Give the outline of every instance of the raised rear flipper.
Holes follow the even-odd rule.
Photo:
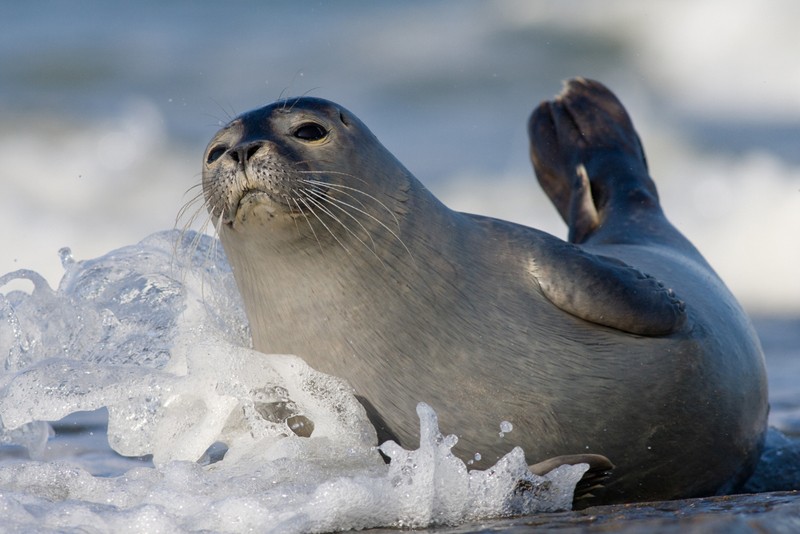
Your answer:
[[[579,78],[568,81],[563,91],[552,102],[542,102],[531,115],[528,126],[530,141],[530,155],[539,182],[570,228],[569,241],[582,244],[602,227],[605,234],[604,240],[621,243],[627,240],[626,225],[637,224],[637,237],[648,226],[662,224],[661,211],[655,185],[649,176],[645,157],[639,138],[625,109],[611,91],[598,82]]]

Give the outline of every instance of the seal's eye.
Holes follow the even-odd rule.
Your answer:
[[[306,141],[317,141],[323,139],[328,133],[324,127],[316,123],[308,122],[300,125],[293,133],[294,137]]]
[[[227,148],[223,145],[217,145],[209,151],[207,158],[207,164],[210,164],[214,162],[218,159],[226,152]]]

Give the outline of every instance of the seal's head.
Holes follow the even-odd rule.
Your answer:
[[[325,331],[347,331],[347,324],[334,326],[326,320],[312,321],[305,319],[330,317],[331,310],[352,309],[354,304],[401,284],[392,278],[413,276],[413,255],[407,244],[421,242],[414,237],[439,224],[437,213],[446,215],[450,210],[434,211],[432,217],[423,217],[427,203],[438,202],[388,151],[359,119],[341,106],[325,100],[307,97],[277,102],[235,118],[214,136],[204,154],[202,183],[206,206],[229,260],[249,318],[254,346],[261,351],[301,354],[319,369],[333,370],[322,359],[330,350],[309,346],[311,340],[326,339]],[[376,284],[364,284],[365,269],[379,271]]]
[[[330,243],[347,249],[347,242],[356,240],[366,244],[381,228],[396,232],[398,214],[403,212],[411,176],[377,140],[373,134],[351,113],[337,104],[321,99],[305,97],[277,102],[239,116],[219,131],[210,142],[204,156],[203,187],[207,208],[223,242],[242,236],[256,234],[284,249],[289,241],[297,246],[321,247]],[[386,165],[387,159],[393,160],[391,165]]]

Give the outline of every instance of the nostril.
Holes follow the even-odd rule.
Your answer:
[[[261,147],[260,143],[256,144],[253,144],[248,147],[247,146],[246,155],[246,159],[251,159]]]
[[[212,148],[208,153],[206,162],[209,166],[215,162],[227,152],[227,147],[224,145],[217,145]]]
[[[245,163],[253,157],[264,144],[260,142],[254,142],[256,143],[251,143],[240,145],[230,152],[232,159],[238,163]]]

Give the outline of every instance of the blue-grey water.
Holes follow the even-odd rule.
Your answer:
[[[800,78],[797,74],[799,4],[790,0],[746,1],[500,1],[222,2],[20,2],[3,4],[0,37],[0,275],[21,268],[34,269],[56,286],[64,270],[56,251],[69,245],[77,258],[92,258],[174,226],[178,209],[194,195],[204,146],[219,125],[237,114],[283,96],[309,94],[337,101],[358,115],[394,154],[443,200],[455,208],[515,220],[564,236],[566,231],[535,182],[527,157],[525,122],[534,105],[558,92],[562,80],[574,76],[593,77],[609,85],[628,107],[639,130],[668,216],[702,251],[753,316],[768,359],[772,423],[789,434],[800,435],[800,125]],[[77,438],[90,451],[98,434],[86,433]]]

